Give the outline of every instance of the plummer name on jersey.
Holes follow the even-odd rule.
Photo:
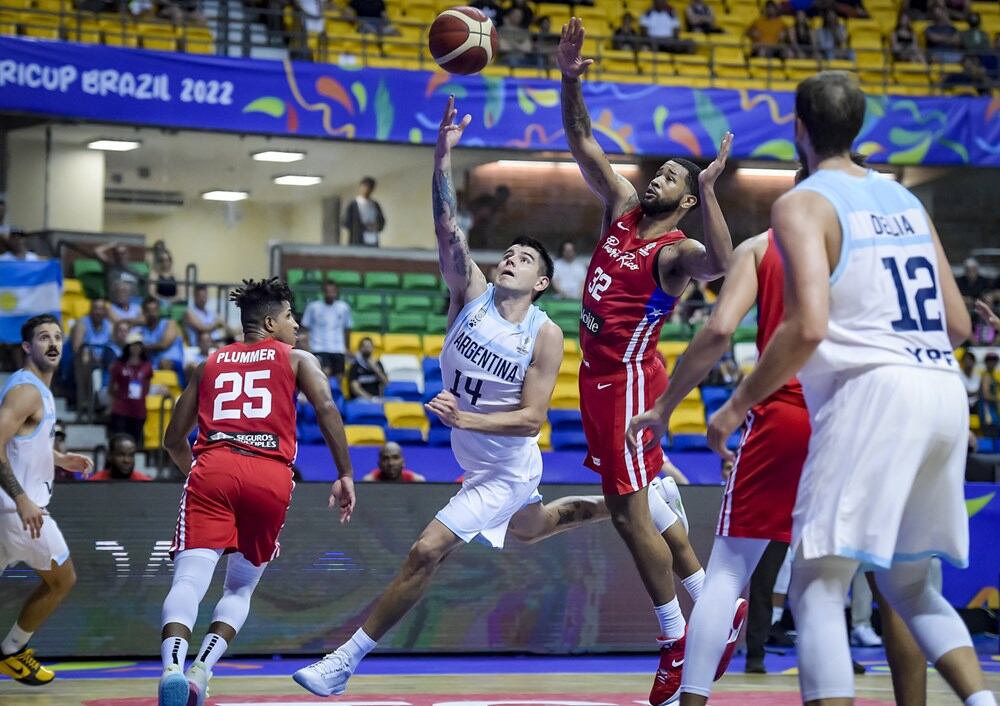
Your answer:
[[[278,439],[277,434],[257,432],[237,432],[211,431],[207,436],[209,442],[219,442],[230,441],[261,449],[278,449]]]
[[[454,342],[454,347],[465,359],[491,374],[508,382],[513,382],[517,380],[519,371],[517,363],[501,356],[476,342],[467,334],[463,333]]]
[[[217,358],[217,362],[222,363],[248,364],[266,361],[272,361],[276,360],[276,350],[272,348],[264,348],[264,349],[244,351],[232,350],[228,351],[226,350],[220,351]]]

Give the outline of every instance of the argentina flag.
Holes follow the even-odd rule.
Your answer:
[[[23,323],[33,316],[47,313],[60,318],[62,279],[61,263],[57,260],[44,260],[42,261],[0,261],[0,343],[19,343],[21,339],[20,329]]]

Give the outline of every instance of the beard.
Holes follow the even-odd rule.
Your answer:
[[[677,197],[672,199],[658,199],[654,201],[648,201],[644,199],[640,201],[640,206],[644,215],[648,217],[653,216],[659,216],[675,212],[678,208],[680,203],[681,197]]]

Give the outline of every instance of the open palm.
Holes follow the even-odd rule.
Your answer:
[[[731,148],[733,140],[733,133],[727,131],[722,140],[717,157],[699,174],[699,183],[703,186],[712,186],[725,169],[726,164]]]
[[[590,65],[594,63],[592,59],[583,59],[582,50],[585,34],[581,20],[575,17],[570,19],[569,23],[563,26],[560,42],[557,53],[557,62],[563,74],[570,78],[577,78],[587,71]]]

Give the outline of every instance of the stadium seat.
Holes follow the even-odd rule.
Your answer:
[[[785,68],[786,76],[789,80],[800,81],[812,76],[819,71],[819,66],[817,61],[813,59],[788,59],[785,63]]]
[[[425,314],[413,313],[391,312],[388,316],[388,321],[387,330],[390,332],[398,332],[421,333],[427,329],[427,318]]]
[[[384,426],[386,422],[383,403],[379,402],[371,402],[364,400],[350,400],[345,403],[344,414],[344,420],[346,424],[361,425],[373,425]]]
[[[755,342],[757,335],[757,327],[738,327],[734,333],[732,339],[734,343]]]
[[[132,47],[138,47],[138,36],[133,32],[131,23],[124,23],[117,19],[102,19],[99,23],[103,31],[104,44],[109,46]]]
[[[430,334],[444,334],[447,330],[447,315],[432,314],[428,314],[426,320],[426,332]]]
[[[152,394],[146,396],[146,418],[143,429],[143,444],[146,449],[161,449],[163,433],[169,423],[173,409],[173,399],[168,396]]]
[[[388,333],[383,336],[383,348],[385,353],[390,354],[405,354],[419,356],[423,353],[422,344],[420,337],[414,334],[400,334]]]
[[[186,26],[181,29],[181,35],[183,50],[188,53],[199,54],[215,54],[215,41],[211,31],[208,28],[195,26]]]
[[[362,329],[371,330],[371,329],[380,330],[385,327],[384,317],[381,311],[359,311],[352,314],[352,319],[355,326]]]
[[[421,361],[419,356],[411,354],[385,353],[380,357],[380,361],[390,382],[412,382],[422,388],[423,382],[423,374]]]
[[[705,434],[707,430],[703,409],[700,405],[697,407],[681,405],[677,408],[671,416],[669,424],[669,431],[672,436],[676,434]]]
[[[440,380],[431,380],[429,381],[425,381],[424,391],[421,400],[424,404],[428,402],[444,389],[443,382]],[[431,414],[432,427],[437,418]]]
[[[427,356],[423,358],[422,365],[425,387],[430,383],[436,381],[441,382],[442,376],[439,359],[435,356]]]
[[[179,396],[181,392],[181,388],[178,373],[172,370],[154,370],[150,383],[151,387],[156,386],[164,388],[168,391],[170,397],[175,398]]]
[[[553,450],[560,451],[574,451],[572,450],[586,451],[588,447],[585,432],[582,429],[574,431],[551,431],[550,442]]]
[[[364,274],[363,281],[363,286],[367,289],[398,289],[400,286],[400,278],[399,273],[379,271],[372,271]]]
[[[326,280],[337,283],[340,287],[355,288],[360,288],[362,285],[362,276],[360,272],[354,271],[330,270],[326,272]]]
[[[433,447],[449,447],[451,443],[450,440],[451,429],[444,426],[432,426],[429,430],[427,436],[427,445]]]
[[[422,337],[423,354],[426,356],[437,358],[440,354],[443,347],[445,338],[443,335],[433,334],[427,334]]]
[[[577,382],[569,383],[563,382],[556,384],[550,403],[550,408],[555,409],[579,409],[580,403],[579,388]]]
[[[557,381],[561,383],[576,384],[579,377],[579,362],[576,360],[569,360],[564,357],[560,365],[558,373]]]
[[[385,414],[389,427],[415,429],[425,433],[430,426],[422,404],[418,402],[408,402],[386,402],[384,406]]]
[[[733,354],[735,362],[742,372],[747,372],[753,369],[757,359],[757,349],[755,344],[750,342],[736,343],[733,347]]]
[[[385,429],[385,437],[387,442],[394,442],[399,444],[412,446],[417,445],[422,445],[426,444],[423,433],[419,429],[405,428],[395,428],[389,427]]]
[[[380,312],[387,307],[388,301],[380,294],[373,294],[364,293],[354,295],[354,301],[351,307],[355,313],[360,312],[371,312],[373,311]]]
[[[353,446],[380,446],[384,444],[386,440],[384,429],[380,426],[360,424],[349,424],[344,427],[348,445]]]
[[[539,448],[543,451],[552,451],[551,438],[551,432],[552,434],[551,426],[546,422],[540,427],[538,442]]]
[[[325,442],[322,432],[317,423],[313,422],[303,422],[298,425],[297,432],[297,440],[299,444],[320,444]]]
[[[395,299],[393,308],[395,312],[429,312],[436,308],[437,299],[424,295],[399,294],[395,296]]]
[[[582,417],[579,410],[571,409],[550,409],[548,413],[548,421],[551,427],[555,431],[573,431],[582,429]]]
[[[685,451],[708,450],[707,436],[703,434],[693,434],[675,434],[670,436],[670,449],[673,451]]]
[[[411,381],[396,381],[390,380],[386,386],[383,393],[386,398],[391,398],[400,399],[406,401],[419,401],[422,397],[422,392],[418,383]]]
[[[706,420],[710,418],[729,398],[733,392],[729,388],[717,386],[703,386],[701,389],[701,394],[704,407]]]
[[[437,291],[439,287],[438,276],[428,273],[404,273],[402,277],[401,284],[402,289],[407,290],[424,290]]]

